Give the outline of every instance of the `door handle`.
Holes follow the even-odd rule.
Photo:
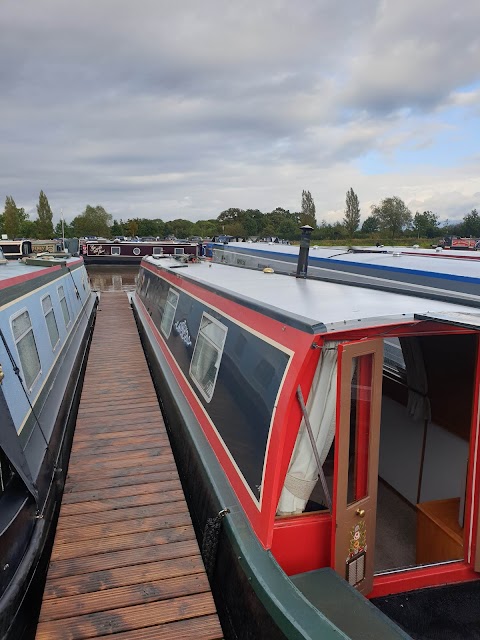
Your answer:
[[[361,509],[359,507],[356,511],[356,515],[362,518],[365,516],[365,509]]]

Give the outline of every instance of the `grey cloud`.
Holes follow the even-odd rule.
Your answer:
[[[169,1],[82,0],[79,4],[61,0],[4,0],[0,5],[0,199],[9,194],[32,211],[40,189],[44,189],[57,210],[63,207],[71,217],[88,203],[102,203],[120,217],[135,212],[147,215],[210,217],[228,206],[253,206],[267,210],[281,204],[298,209],[299,192],[315,183],[330,208],[336,197],[329,193],[334,173],[371,150],[398,146],[397,128],[402,119],[397,110],[443,105],[454,90],[477,77],[473,63],[478,43],[475,31],[479,12],[476,1],[464,0],[453,34],[449,32],[447,17],[453,16],[446,0],[430,0],[423,3],[370,0],[340,3],[335,0],[306,0],[298,5],[286,0],[226,2],[185,0],[178,6]]]

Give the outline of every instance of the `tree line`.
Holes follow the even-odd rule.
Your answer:
[[[359,198],[351,187],[347,192],[343,219],[331,224],[324,220],[317,222],[315,202],[309,190],[302,190],[300,211],[294,213],[279,206],[270,212],[263,212],[257,209],[230,208],[222,212],[215,218],[193,222],[182,218],[164,222],[161,218],[133,218],[126,220],[115,220],[101,205],[93,206],[89,205],[69,223],[60,221],[54,227],[52,210],[44,192],[40,191],[36,219],[31,220],[23,208],[18,207],[11,196],[6,196],[4,212],[0,217],[0,233],[7,234],[9,238],[24,237],[47,239],[57,237],[74,237],[95,236],[109,238],[117,236],[162,237],[174,236],[178,238],[199,237],[214,237],[222,234],[240,238],[276,238],[294,241],[299,238],[299,227],[306,225],[312,226],[312,240],[338,240],[348,242],[364,238],[382,240],[390,242],[403,238],[432,239],[447,235],[480,237],[480,215],[475,208],[463,217],[462,222],[454,224],[440,223],[438,215],[430,211],[412,213],[398,196],[388,197],[370,208],[369,214],[361,225],[361,212]]]

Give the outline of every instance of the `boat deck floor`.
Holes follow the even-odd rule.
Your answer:
[[[117,640],[218,639],[223,635],[157,399],[126,292],[102,293],[84,382],[67,478],[36,636],[37,640],[98,638],[113,637]]]

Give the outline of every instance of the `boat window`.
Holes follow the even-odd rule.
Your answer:
[[[136,257],[137,256],[140,254],[140,248],[136,247],[133,249],[133,253]]]
[[[227,332],[227,327],[211,316],[204,312],[201,321],[190,368],[190,375],[204,397],[209,402],[212,398],[219,369]]]
[[[59,333],[50,295],[47,295],[42,298],[42,306],[45,319],[51,343],[54,350],[59,341]]]
[[[170,335],[173,322],[179,298],[179,293],[173,289],[170,289],[168,292],[167,299],[163,313],[161,324],[161,330],[167,339]]]
[[[153,247],[153,255],[163,255],[163,247],[160,247],[156,246],[158,247]]]
[[[121,248],[117,246],[112,246],[111,249],[111,255],[120,255],[121,251]]]
[[[184,254],[184,248],[174,248],[174,254],[176,255],[180,255]]]
[[[29,313],[25,310],[12,319],[11,325],[23,373],[23,378],[26,388],[31,389],[41,370],[41,366]]]
[[[58,287],[58,292],[60,303],[64,317],[65,325],[68,326],[70,322],[70,315],[65,295],[63,286],[59,286],[61,287]]]

